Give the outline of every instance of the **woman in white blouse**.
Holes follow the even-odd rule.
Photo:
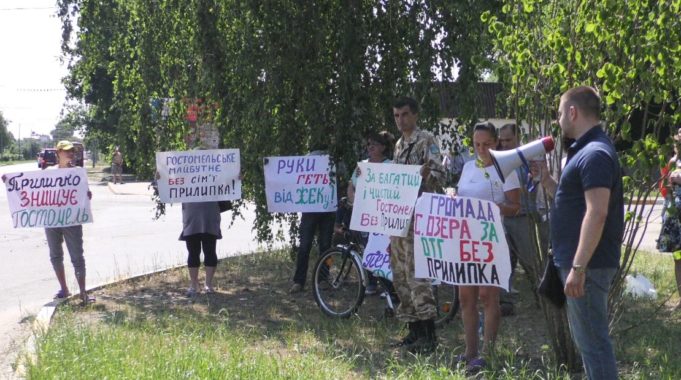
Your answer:
[[[518,178],[515,171],[507,176],[505,183],[501,181],[493,165],[489,150],[497,147],[497,128],[489,122],[475,124],[473,135],[473,143],[477,156],[477,160],[470,161],[465,164],[458,184],[457,195],[493,201],[499,206],[502,217],[515,215],[520,209],[520,187]],[[484,309],[484,328],[482,353],[489,353],[496,339],[501,316],[499,304],[500,288],[492,286],[460,286],[459,291],[466,346],[465,354],[460,356],[457,360],[466,362],[468,370],[478,370],[486,366],[486,362],[480,355],[478,348],[478,327],[479,323],[478,304],[478,298]]]

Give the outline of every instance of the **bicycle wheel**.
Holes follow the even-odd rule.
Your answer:
[[[442,326],[449,322],[457,314],[459,307],[459,302],[458,287],[454,285],[444,283],[432,284],[433,294],[436,304],[437,315],[435,321],[436,326]]]
[[[359,256],[346,249],[335,247],[321,255],[315,266],[313,278],[313,290],[315,301],[323,312],[329,316],[339,318],[346,318],[353,314],[361,304],[364,298],[365,291],[363,270]]]

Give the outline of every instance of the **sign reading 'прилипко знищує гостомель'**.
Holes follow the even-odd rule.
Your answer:
[[[84,224],[93,222],[88,193],[88,183],[85,169],[78,167],[11,173],[4,175],[13,228],[29,228],[33,227],[46,228],[65,227]]]

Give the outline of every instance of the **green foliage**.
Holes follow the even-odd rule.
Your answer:
[[[74,132],[79,131],[83,131],[87,122],[87,112],[83,107],[77,106],[69,106],[66,111],[66,113],[56,125],[54,130],[51,131],[52,138],[54,141],[67,140],[73,139]]]
[[[375,2],[366,0],[301,2],[287,0],[233,1],[121,0],[102,2],[79,0],[59,0],[60,16],[63,21],[63,50],[69,61],[70,74],[65,80],[70,96],[88,104],[87,133],[95,135],[101,146],[120,145],[126,156],[126,163],[141,177],[151,178],[154,171],[154,151],[187,149],[183,138],[189,129],[185,117],[187,105],[199,99],[217,108],[203,120],[218,125],[224,147],[241,148],[244,198],[256,202],[258,238],[271,241],[270,221],[292,218],[288,215],[272,215],[266,212],[262,164],[263,156],[300,155],[325,144],[339,166],[339,189],[343,189],[351,171],[360,156],[360,142],[367,131],[394,130],[390,103],[399,95],[410,94],[422,104],[421,127],[428,129],[436,128],[439,115],[438,81],[453,81],[456,66],[461,90],[470,93],[482,70],[488,68],[487,33],[479,18],[483,11],[495,8],[497,1],[393,1]],[[473,120],[475,96],[463,97],[464,120]],[[168,115],[160,117],[152,104],[159,99],[170,99]],[[73,27],[77,15],[78,29]]]
[[[629,202],[627,206],[622,267],[616,278],[611,304],[615,316],[621,311],[623,281],[632,263],[645,226],[651,215],[652,207],[645,206],[645,201],[656,186],[660,168],[670,156],[670,137],[681,124],[681,75],[681,22],[679,16],[680,0],[650,1],[506,0],[502,8],[504,19],[487,12],[482,17],[494,35],[495,55],[498,60],[498,76],[509,93],[508,102],[510,116],[530,125],[532,136],[550,134],[557,136],[559,129],[554,120],[560,94],[569,88],[579,85],[591,85],[599,90],[605,105],[602,115],[604,125],[618,147],[625,176],[625,193]],[[561,150],[556,150],[552,162],[556,172],[560,171]]]
[[[10,147],[14,143],[14,139],[11,133],[7,130],[8,122],[4,117],[1,110],[0,112],[0,154],[4,152],[6,148]]]

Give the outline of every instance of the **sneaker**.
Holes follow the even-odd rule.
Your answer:
[[[215,292],[214,288],[210,287],[206,285],[205,287],[204,285],[204,292],[207,294],[214,294]]]
[[[291,294],[295,294],[300,293],[304,291],[303,286],[303,285],[296,283],[294,283],[289,290],[290,295]]]
[[[191,287],[187,289],[186,296],[188,298],[192,298],[196,297],[197,293],[196,289],[195,289],[192,287]]]
[[[366,287],[365,291],[365,295],[373,295],[377,294],[377,286],[374,284],[370,284]]]

